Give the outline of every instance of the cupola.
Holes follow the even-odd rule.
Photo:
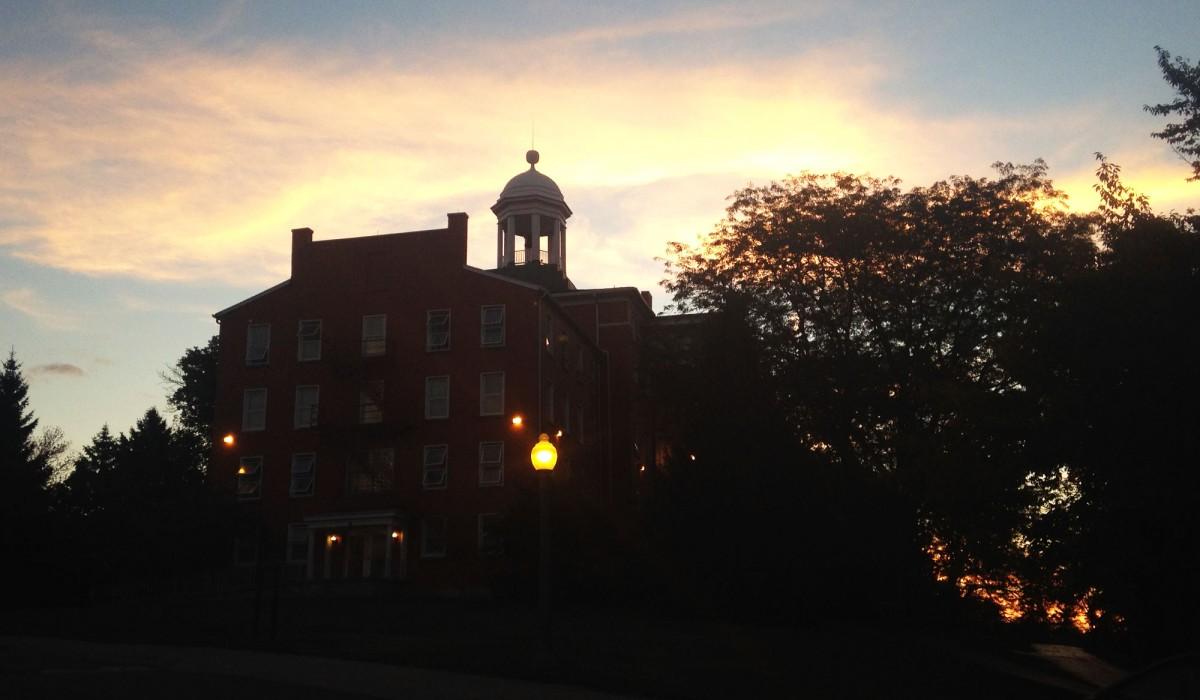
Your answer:
[[[529,269],[530,276],[539,279],[549,278],[548,272],[553,271],[559,279],[566,280],[566,267],[565,222],[572,214],[558,186],[553,180],[536,169],[540,154],[535,150],[529,150],[525,156],[530,168],[510,179],[491,208],[498,220],[497,243],[497,268],[502,271],[520,267],[538,267],[537,273]]]

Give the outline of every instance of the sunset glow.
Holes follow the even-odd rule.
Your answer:
[[[1189,46],[1197,19],[1180,10],[1105,6],[1111,25],[1090,26],[1075,8],[1044,6],[1021,14],[947,4],[905,9],[868,4],[774,3],[659,5],[553,4],[536,10],[468,3],[362,8],[297,5],[286,10],[246,3],[166,5],[29,3],[0,14],[0,328],[19,356],[75,367],[76,373],[39,377],[32,388],[37,413],[80,445],[102,425],[129,426],[148,404],[163,401],[156,373],[216,331],[210,314],[289,276],[289,229],[308,225],[322,239],[438,227],[452,210],[469,213],[469,264],[494,266],[494,218],[488,209],[532,142],[572,206],[570,276],[580,287],[626,285],[653,291],[658,310],[670,301],[657,287],[667,241],[694,241],[717,224],[734,189],[805,171],[843,171],[897,176],[913,186],[958,173],[984,175],[993,161],[1044,158],[1074,208],[1093,205],[1093,151],[1103,151],[1158,207],[1182,209],[1195,200],[1180,162],[1148,133],[1162,125],[1140,107],[1166,97],[1151,46]]]

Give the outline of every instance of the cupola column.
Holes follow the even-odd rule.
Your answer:
[[[549,264],[562,269],[561,259],[560,224],[559,219],[550,219],[550,231],[547,232],[548,238]]]

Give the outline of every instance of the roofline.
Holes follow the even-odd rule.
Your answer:
[[[242,307],[256,300],[280,289],[288,285],[291,281],[290,278],[265,290],[232,305],[213,314],[213,317],[219,321],[222,317],[227,315],[233,311]]]
[[[713,315],[713,312],[692,312],[686,313],[655,316],[655,324],[672,325],[689,325],[702,323],[705,320]]]
[[[545,291],[543,288],[537,285],[521,281],[507,276],[494,271],[481,269],[468,265],[464,265],[462,269],[485,276],[503,281],[532,290],[539,291]]]
[[[647,303],[642,295],[642,291],[632,286],[624,287],[601,288],[585,289],[579,289],[562,292],[554,292],[552,293],[555,298],[567,297],[579,297],[609,295],[631,295],[641,302],[640,307],[654,317],[656,316],[651,306]]]

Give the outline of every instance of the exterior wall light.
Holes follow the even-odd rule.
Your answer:
[[[335,544],[340,540],[339,536],[335,534],[332,534],[327,537],[327,541],[330,545]]]
[[[222,437],[222,443],[228,447],[232,447],[235,443],[235,437],[233,433],[228,433]]]
[[[523,417],[519,414],[517,414],[512,417],[511,422],[514,427],[521,427],[523,424]]]
[[[247,471],[244,465],[239,465],[239,466],[236,473],[240,476],[240,475],[244,475],[248,472]]]
[[[403,533],[397,530],[391,531],[391,537],[393,540],[402,541],[403,539]]]
[[[547,434],[543,433],[539,435],[539,439],[531,451],[531,461],[535,470],[540,471],[552,471],[555,467],[557,460],[557,451],[553,444],[549,443],[549,438]]]

